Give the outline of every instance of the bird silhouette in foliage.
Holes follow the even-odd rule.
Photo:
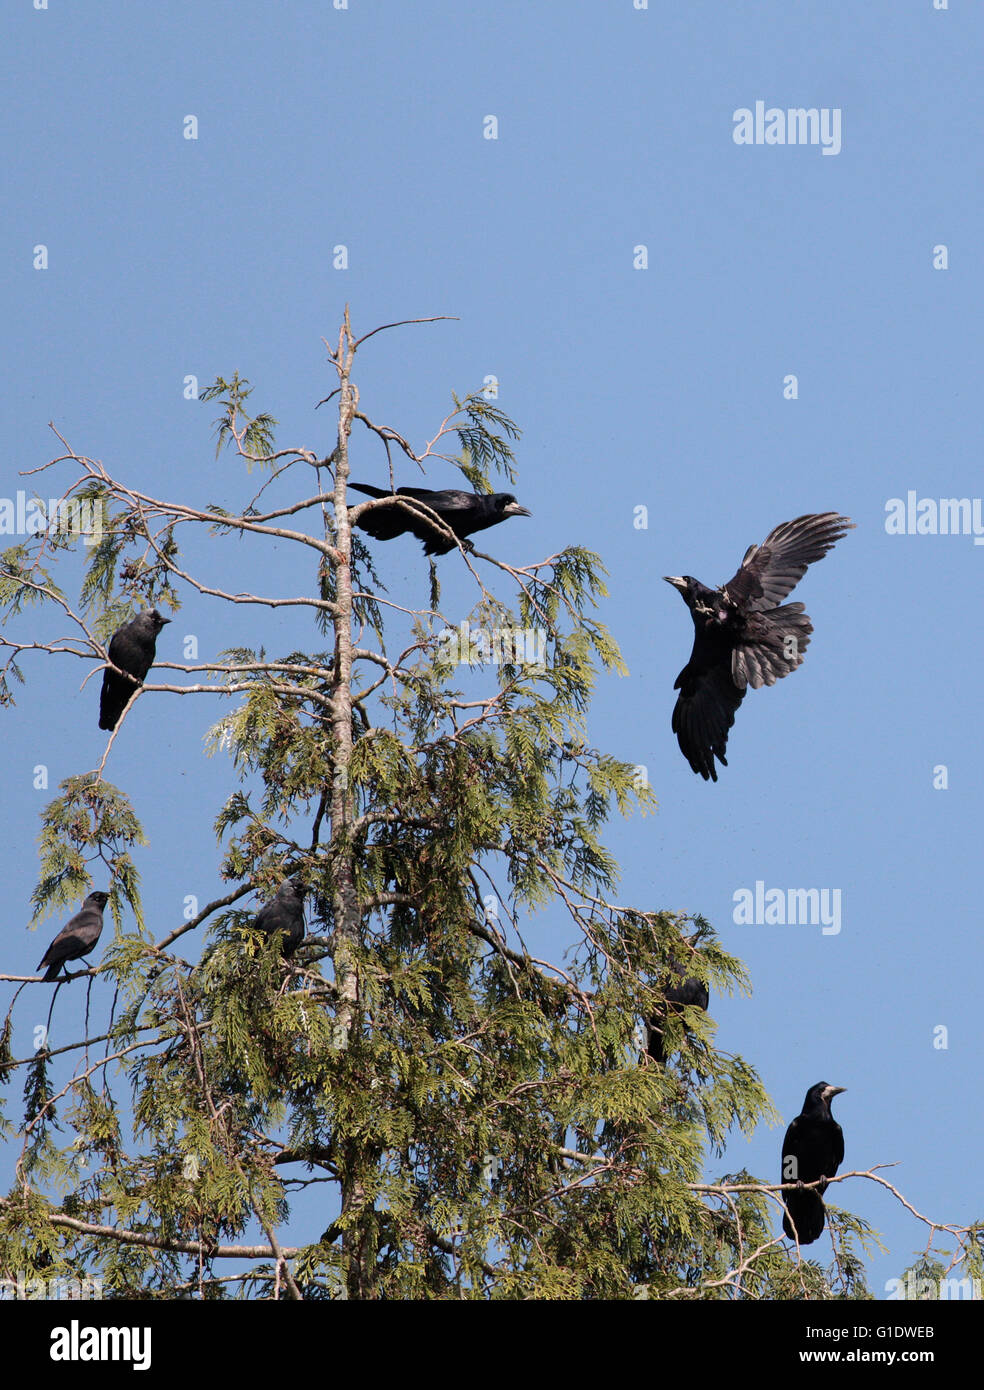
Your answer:
[[[305,932],[303,901],[306,890],[302,882],[296,878],[284,882],[273,899],[264,905],[256,915],[251,925],[269,939],[276,933],[281,933],[281,954],[286,958],[292,956],[304,938]]]
[[[665,1065],[666,1053],[663,1029],[667,1016],[671,1014],[680,1016],[684,1007],[691,1006],[706,1011],[709,1003],[709,990],[704,982],[694,977],[686,977],[680,964],[673,960],[670,965],[673,983],[668,982],[662,990],[662,1001],[652,1016],[647,1021],[647,1054],[659,1063]]]

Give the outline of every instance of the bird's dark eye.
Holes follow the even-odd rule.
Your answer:
[[[507,505],[514,504],[516,500],[514,496],[507,494],[503,494],[499,500],[498,506],[500,510],[504,509]]]

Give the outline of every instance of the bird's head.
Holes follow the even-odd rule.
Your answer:
[[[691,601],[698,593],[702,587],[692,576],[663,576],[664,580],[676,588],[683,598],[689,605]]]
[[[810,1088],[804,1103],[804,1110],[811,1109],[822,1109],[830,1112],[830,1104],[834,1096],[843,1092],[847,1089],[830,1085],[823,1080]]]
[[[154,608],[145,612],[144,616],[152,627],[155,634],[161,630],[163,626],[169,624],[172,620],[162,616],[159,611]]]
[[[531,512],[519,504],[513,495],[504,493],[496,493],[494,497],[495,508],[503,517],[516,516],[532,516]]]
[[[96,891],[88,895],[87,900],[102,909],[104,909],[109,900],[109,894],[103,891]]]

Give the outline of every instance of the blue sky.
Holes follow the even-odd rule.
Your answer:
[[[333,337],[346,300],[358,332],[403,317],[451,314],[459,320],[376,336],[357,362],[363,407],[416,442],[432,435],[451,398],[497,376],[501,405],[523,428],[516,495],[535,515],[495,532],[495,554],[524,564],[573,543],[598,550],[611,574],[603,617],[619,641],[631,675],[601,680],[590,718],[591,743],[648,769],[659,812],[612,828],[607,840],[623,866],[620,901],[705,914],[752,974],[753,998],[711,999],[719,1046],[756,1064],[785,1122],[819,1078],[849,1088],[836,1102],[850,1169],[898,1161],[890,1176],[918,1209],[943,1222],[968,1222],[984,1213],[965,1155],[979,1151],[980,931],[977,886],[981,799],[979,598],[984,552],[967,536],[885,534],[888,498],[980,495],[980,78],[981,13],[956,0],[943,12],[927,0],[700,2],[437,3],[172,3],[156,10],[117,2],[36,10],[24,0],[6,18],[1,246],[5,287],[4,496],[57,450],[51,419],[74,446],[149,493],[224,503],[242,494],[232,456],[213,462],[212,407],[183,399],[183,378],[242,372],[280,423],[278,443],[330,448],[333,419],[312,406],[332,388],[320,336]],[[669,729],[674,679],[690,653],[691,619],[661,575],[687,573],[720,584],[779,521],[825,509],[848,513],[858,525],[796,590],[816,628],[803,668],[743,703],[716,786],[692,775]],[[228,765],[199,751],[218,703],[163,697],[139,703],[107,774],[133,795],[152,843],[139,860],[154,935],[176,925],[187,892],[206,898],[218,884],[211,820],[231,781]],[[6,718],[7,972],[30,971],[57,923],[26,933],[42,793],[32,789],[33,767],[48,765],[51,787],[101,756],[94,681],[81,693],[74,663],[25,662],[30,687]],[[843,930],[734,924],[733,892],[755,885],[841,889]],[[840,109],[843,147],[736,145],[733,112],[755,105]],[[879,1228],[889,1249],[869,1266],[876,1294],[925,1244],[924,1229],[873,1184],[851,1182],[830,1194]],[[169,634],[197,634],[203,654],[256,637],[256,613],[231,615],[190,596]],[[386,583],[424,602],[427,570],[413,541],[380,557]],[[782,1130],[763,1127],[715,1166],[775,1173]],[[460,560],[442,561],[445,610],[471,603]],[[238,589],[269,578],[271,557],[237,548]],[[358,437],[353,476],[384,482],[381,452]],[[19,1054],[48,1009],[18,1002]],[[548,914],[533,939],[557,952],[566,925]],[[70,1037],[76,1003],[60,993],[57,1034]],[[228,578],[230,544],[197,557]],[[289,642],[288,619],[263,615],[276,645]],[[948,789],[933,790],[933,767],[948,768]],[[935,246],[948,247],[949,269],[933,269]],[[186,115],[198,117],[198,140],[182,138]],[[36,245],[48,247],[48,270],[32,268]],[[783,399],[786,375],[797,375],[799,399]],[[347,246],[349,269],[332,268],[336,245]],[[487,115],[498,117],[498,139],[482,138]]]

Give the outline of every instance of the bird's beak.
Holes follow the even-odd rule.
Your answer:
[[[664,576],[664,580],[669,583],[677,589],[682,592],[686,590],[686,582],[682,577]]]
[[[836,1095],[844,1092],[847,1088],[833,1086],[829,1086],[825,1089],[824,1096],[828,1102]]]
[[[531,516],[532,514],[529,510],[517,503],[513,502],[508,504],[503,508],[504,515],[515,516]]]
[[[172,620],[166,618],[161,618],[162,625],[171,624]]]

